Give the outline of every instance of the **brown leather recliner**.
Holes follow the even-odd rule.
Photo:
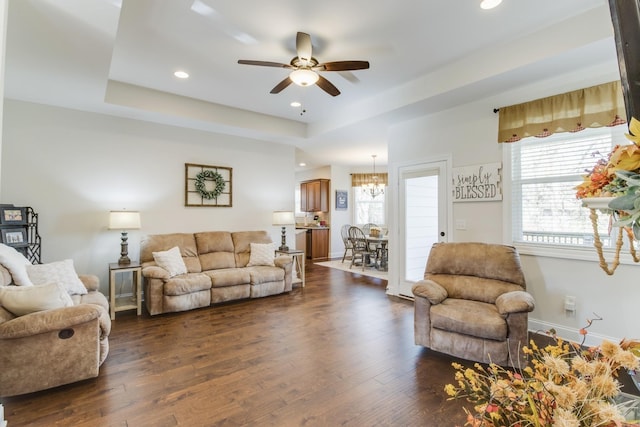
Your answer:
[[[534,299],[527,291],[518,253],[514,247],[496,244],[466,242],[462,243],[434,243],[429,255],[423,280],[416,282],[412,289],[415,299],[414,336],[416,344],[465,359],[486,363],[492,362],[504,366],[525,367],[526,361],[521,348],[528,343],[528,313],[534,309]]]

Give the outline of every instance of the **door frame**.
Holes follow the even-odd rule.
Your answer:
[[[404,226],[404,219],[400,217],[400,187],[401,183],[400,178],[403,172],[407,170],[433,169],[430,165],[440,164],[444,163],[444,170],[445,180],[443,187],[445,204],[444,209],[445,232],[448,238],[452,237],[453,230],[451,181],[452,177],[452,154],[441,155],[416,159],[408,161],[390,163],[388,171],[389,185],[389,193],[390,199],[387,206],[390,208],[388,213],[389,235],[389,264],[387,294],[402,297],[407,297],[400,294],[400,282],[402,274],[403,265],[401,258],[406,243],[400,240],[403,235],[401,231]]]

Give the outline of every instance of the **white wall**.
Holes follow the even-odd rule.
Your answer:
[[[604,318],[589,329],[589,337],[597,342],[603,337],[618,339],[625,337],[636,338],[640,335],[640,324],[636,317],[637,305],[640,300],[640,265],[621,265],[613,276],[608,276],[598,267],[595,250],[589,252],[589,261],[546,257],[521,254],[529,291],[536,298],[536,309],[530,316],[530,330],[555,328],[562,336],[579,340],[578,330],[596,313]],[[400,124],[390,130],[389,157],[390,168],[409,160],[451,155],[455,167],[503,161],[503,145],[496,142],[498,117],[491,109],[618,79],[617,70],[593,67],[547,81],[523,87],[516,91],[497,95],[481,101]],[[503,212],[505,202],[453,203],[452,221],[466,220],[467,231],[454,231],[452,241],[479,241],[510,244],[505,230],[510,220]],[[565,295],[575,296],[577,300],[577,316],[568,318],[564,313],[563,300]],[[399,273],[397,267],[399,261],[392,258],[389,273],[391,294],[397,287]],[[397,253],[396,242],[390,240],[390,254]],[[393,188],[398,184],[393,182],[389,184]],[[394,224],[398,218],[392,218]]]
[[[145,234],[218,230],[268,230],[275,242],[280,242],[280,227],[271,225],[273,210],[294,209],[294,147],[149,123],[10,100],[5,100],[0,202],[23,206],[32,206],[39,215],[39,233],[42,237],[43,263],[72,257],[78,272],[96,274],[101,278],[101,291],[108,292],[107,263],[118,261],[120,249],[120,232],[107,230],[108,211],[123,208],[141,211],[142,229],[129,231],[129,252],[132,259],[138,259],[140,238]],[[231,167],[233,171],[233,207],[184,207],[185,163],[193,163]],[[293,237],[293,225],[287,234]]]
[[[6,36],[7,30],[8,1],[2,1],[0,4],[0,81],[4,82],[5,66]],[[0,103],[0,167],[1,169],[2,147],[2,128],[3,122],[2,118],[3,114],[3,105]],[[4,99],[4,84],[0,85],[0,99]]]
[[[329,258],[342,258],[344,254],[344,243],[341,236],[341,227],[345,224],[350,224],[352,221],[353,197],[351,189],[351,178],[349,168],[334,166],[331,169],[331,191],[330,195],[331,217],[331,237],[329,253]],[[337,190],[347,191],[348,195],[347,206],[347,210],[336,210],[335,195]]]

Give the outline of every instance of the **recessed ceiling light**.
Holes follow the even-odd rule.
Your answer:
[[[499,5],[502,1],[503,0],[482,0],[480,7],[483,9],[490,9],[494,8]]]
[[[301,103],[297,101],[294,101],[290,103],[290,106],[295,108],[296,107],[300,107],[301,105]]]
[[[181,79],[185,79],[189,77],[189,75],[187,72],[178,70],[180,71],[178,71],[174,72],[174,76]]]
[[[300,165],[298,166],[302,167],[306,166],[306,163],[302,162],[298,164]]]

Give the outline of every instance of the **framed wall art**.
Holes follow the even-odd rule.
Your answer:
[[[212,207],[232,207],[232,168],[219,166],[185,163],[185,206]]]
[[[1,230],[1,237],[2,243],[11,246],[20,245],[24,245],[28,243],[27,239],[26,230],[23,228],[7,228]]]
[[[344,190],[336,190],[335,195],[335,209],[338,210],[346,210],[348,207],[348,192]]]
[[[26,207],[0,206],[0,224],[5,225],[22,225],[27,223]]]

